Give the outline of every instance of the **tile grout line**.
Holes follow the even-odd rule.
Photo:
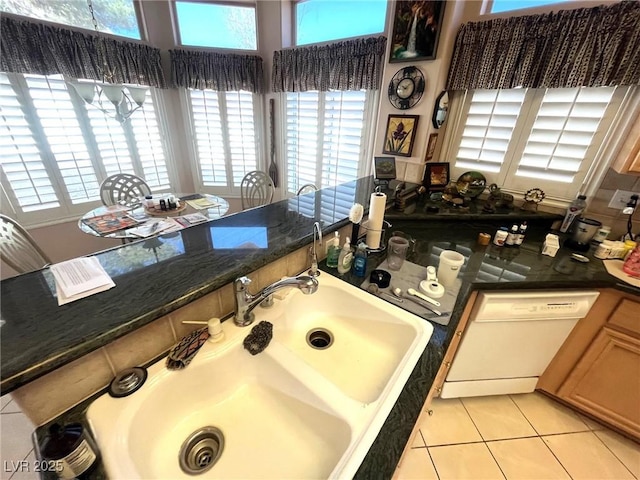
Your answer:
[[[427,454],[429,458],[437,477],[440,480],[440,475],[438,472],[437,468],[429,450],[429,447],[426,446],[426,442],[422,433],[421,429],[418,429],[418,433],[419,433],[422,439],[424,444],[427,451]]]
[[[547,443],[541,435],[540,439],[544,445],[549,451],[551,453],[558,463],[567,474],[569,478],[573,479],[573,478],[568,470],[557,456],[555,453]],[[555,434],[558,435],[566,435],[564,434]]]
[[[460,397],[459,400],[468,416],[474,426],[474,427],[480,436],[483,442],[487,442],[486,441],[483,436],[472,417],[462,399]]]
[[[616,454],[595,432],[596,431],[590,431],[598,440],[598,441],[602,443],[613,455],[625,468],[630,473],[633,478],[637,479],[637,478],[634,474],[624,462]]]
[[[532,428],[538,437],[540,437],[541,433],[537,430],[533,424],[529,419],[525,413],[519,406],[512,397],[512,393],[507,395],[511,401],[515,406],[517,409],[529,424]]]

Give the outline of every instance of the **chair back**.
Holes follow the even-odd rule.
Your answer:
[[[272,180],[265,172],[259,171],[251,171],[245,175],[241,182],[241,201],[243,210],[269,204],[273,199],[275,187]]]
[[[103,205],[107,206],[116,205],[123,205],[128,207],[132,207],[141,204],[141,199],[145,196],[151,194],[151,189],[143,179],[135,175],[126,173],[120,173],[109,176],[105,179],[100,186],[100,195]]]
[[[314,192],[318,190],[318,189],[313,183],[309,183],[300,187],[296,194],[297,196],[306,194]]]
[[[8,216],[0,214],[0,258],[13,269],[20,273],[24,273],[40,269],[47,265],[51,264],[49,257],[45,254],[32,237],[20,224]]]

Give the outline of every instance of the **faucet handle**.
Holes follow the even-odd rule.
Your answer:
[[[252,282],[250,278],[245,276],[237,278],[234,282],[234,286],[235,292],[239,292],[246,291],[248,287],[251,283]]]

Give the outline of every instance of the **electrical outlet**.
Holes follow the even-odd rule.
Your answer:
[[[621,210],[625,208],[630,200],[632,195],[638,195],[640,194],[630,191],[616,190],[608,205],[609,209],[610,208]]]

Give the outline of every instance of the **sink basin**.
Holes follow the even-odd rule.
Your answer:
[[[346,478],[354,475],[385,420],[433,332],[430,323],[325,273],[318,278],[320,287],[314,295],[304,295],[296,289],[280,292],[272,308],[255,308],[256,322],[267,320],[274,324],[274,336],[269,346],[260,354],[253,356],[243,349],[242,342],[252,327],[236,327],[231,320],[223,322],[224,340],[218,343],[206,342],[185,370],[167,371],[164,359],[149,367],[147,382],[128,397],[113,398],[106,394],[93,401],[87,412],[87,418],[102,455],[103,464],[110,478],[193,478],[194,474],[205,479],[258,478]]]
[[[356,295],[343,285],[323,285],[314,295],[305,295],[298,291],[292,291],[282,312],[277,321],[273,321],[275,338],[330,380],[352,398],[363,403],[371,403],[379,397],[416,337],[416,327],[397,314],[397,308],[383,301],[378,301],[369,294]],[[307,340],[309,332],[329,331],[332,344],[326,348],[312,348]],[[268,312],[257,312],[257,319],[270,319],[273,315]],[[323,335],[319,332],[316,336],[323,347]]]

